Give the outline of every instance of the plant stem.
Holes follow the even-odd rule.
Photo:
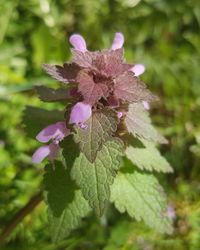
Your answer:
[[[39,193],[33,196],[24,207],[20,209],[8,224],[5,228],[0,235],[0,245],[4,244],[9,235],[10,235],[19,223],[23,220],[25,216],[32,212],[33,209],[41,202],[43,198],[42,196],[42,192],[39,192]]]

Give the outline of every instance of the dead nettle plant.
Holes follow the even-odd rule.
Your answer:
[[[49,75],[62,84],[61,88],[55,89],[37,85],[36,90],[41,100],[45,102],[60,102],[64,104],[63,110],[48,110],[27,106],[24,115],[24,124],[29,135],[35,137],[40,142],[45,144],[38,148],[32,156],[33,163],[41,163],[45,158],[49,161],[45,167],[44,182],[44,195],[48,208],[48,216],[53,240],[58,241],[64,238],[81,223],[81,219],[89,215],[93,211],[98,217],[103,215],[109,202],[113,203],[117,210],[122,213],[127,212],[129,216],[139,221],[143,220],[147,225],[162,233],[171,233],[173,216],[169,212],[169,207],[163,189],[155,177],[151,172],[156,171],[166,173],[172,172],[171,166],[161,155],[157,148],[157,144],[164,144],[168,142],[152,124],[149,115],[149,109],[152,101],[157,101],[157,97],[149,91],[139,77],[146,70],[142,64],[130,64],[125,61],[123,49],[124,38],[122,33],[116,33],[111,48],[99,51],[88,51],[84,37],[77,34],[72,35],[69,40],[72,45],[72,59],[70,63],[65,63],[61,66],[44,64],[43,68]]]

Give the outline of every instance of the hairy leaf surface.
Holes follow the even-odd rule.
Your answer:
[[[93,112],[93,113],[90,119],[85,123],[87,127],[86,129],[83,129],[77,126],[76,128],[75,141],[79,143],[80,147],[80,149],[85,155],[88,159],[88,160],[92,162],[95,160],[97,153],[101,148],[103,144],[104,143],[111,138],[114,133],[117,129],[118,119],[115,112],[109,109],[104,109],[99,111]]]
[[[72,98],[71,97],[69,93],[69,89],[60,88],[58,89],[54,89],[43,86],[37,86],[35,87],[40,99],[45,102],[49,102],[66,101],[68,99]]]
[[[125,123],[128,130],[128,132],[132,133],[135,137],[137,137],[141,139],[145,139],[156,143],[167,143],[167,141],[153,126],[150,118],[147,111],[144,109],[142,104],[139,103],[129,104],[129,108],[125,118]]]
[[[56,242],[61,240],[68,236],[71,231],[80,225],[81,219],[88,215],[91,210],[89,206],[87,201],[83,197],[81,191],[77,189],[75,185],[72,181],[69,174],[69,170],[64,168],[60,162],[56,161],[54,170],[51,165],[46,166],[45,170],[46,172],[44,178],[44,184],[46,195],[46,200],[48,207],[49,220],[50,226],[50,230],[52,237],[53,241]]]
[[[67,168],[72,168],[73,165],[75,160],[79,155],[80,154],[80,150],[78,146],[74,141],[74,139],[73,135],[69,135],[60,143],[60,147],[63,149],[62,154],[65,160],[65,162],[67,166]]]
[[[122,153],[123,149],[121,141],[117,139],[112,139],[114,140],[109,141],[103,145],[102,149],[98,153],[96,159],[94,163],[90,163],[83,153],[76,159],[73,167],[71,173],[72,177],[76,182],[79,187],[80,187],[84,197],[87,199],[90,205],[95,211],[98,216],[102,215],[110,195],[110,186],[113,182],[117,171],[120,167]]]
[[[118,48],[120,49],[112,50],[104,50],[98,53],[96,56],[95,60],[93,60],[93,67],[98,71],[102,73],[107,76],[116,76],[122,74],[127,71],[133,67],[133,65],[125,63],[124,62],[124,57],[123,48]]]
[[[166,215],[167,204],[165,195],[162,188],[159,184],[156,178],[152,175],[144,174],[134,171],[135,172],[120,172],[115,179],[114,183],[111,187],[111,201],[114,202],[116,208],[122,213],[126,211],[129,215],[139,221],[143,220],[147,225],[162,233],[172,233],[173,229],[172,228],[171,221]]]
[[[125,72],[129,70],[133,67],[133,65],[125,63],[124,61],[124,57],[123,48],[118,48],[120,49],[112,50],[105,50],[93,52],[88,51],[84,52],[72,49],[73,61],[75,63],[82,67],[89,69],[102,74],[106,76],[116,76]]]
[[[108,94],[108,88],[104,83],[98,82],[100,83],[95,83],[92,78],[93,77],[89,75],[87,71],[81,71],[78,76],[78,83],[79,81],[78,89],[80,93],[81,93],[83,97],[85,102],[89,104],[93,105],[103,97],[106,97]]]
[[[62,212],[65,208],[67,204],[71,202],[73,199],[75,187],[75,185],[72,181],[69,174],[69,170],[64,168],[64,167],[61,162],[57,161],[55,161],[53,166],[50,164],[45,167],[44,184],[45,189],[47,192],[47,197],[46,197],[48,205],[52,212],[55,216],[60,216]]]
[[[51,76],[58,81],[63,83],[76,82],[76,78],[81,68],[76,64],[74,63],[68,64],[66,63],[62,66],[57,65],[53,65],[43,64],[42,66],[45,71]]]
[[[73,199],[62,212],[61,216],[58,217],[54,216],[51,210],[48,211],[49,213],[50,231],[54,242],[57,242],[65,238],[69,235],[71,231],[77,228],[81,222],[82,218],[86,217],[89,213],[90,213],[91,209],[87,202],[84,198],[80,190],[76,190],[74,194],[74,198]]]
[[[140,81],[138,77],[135,77],[133,72],[129,71],[128,71],[123,74],[118,76],[115,80],[114,93],[116,97],[124,101],[132,102],[147,101],[149,102],[155,99],[155,96],[147,89],[145,84]]]
[[[154,144],[147,142],[145,142],[145,148],[139,148],[130,146],[126,149],[125,153],[127,157],[133,164],[137,166],[142,170],[148,170],[150,171],[155,170],[159,172],[169,173],[174,171],[173,170],[172,168],[165,158],[161,155],[159,151]]]

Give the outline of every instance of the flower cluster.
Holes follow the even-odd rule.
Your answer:
[[[94,110],[100,109],[103,107],[107,107],[116,111],[116,115],[120,120],[125,114],[126,110],[121,107],[129,103],[139,102],[143,104],[145,109],[149,109],[149,103],[155,98],[146,87],[139,79],[138,76],[144,72],[145,68],[143,64],[130,64],[125,62],[123,54],[123,49],[124,37],[122,33],[116,33],[112,45],[110,49],[92,52],[87,49],[86,43],[83,37],[77,34],[72,35],[69,40],[73,47],[72,52],[73,57],[71,63],[66,63],[62,66],[43,65],[44,70],[55,79],[65,84],[74,83],[70,93],[76,102],[71,109],[70,115],[68,121],[60,121],[45,128],[37,135],[36,139],[43,143],[52,142],[48,145],[43,146],[36,150],[32,158],[33,162],[38,163],[42,161],[47,156],[51,161],[57,156],[59,149],[59,144],[64,138],[70,134],[70,130],[65,124],[75,124],[83,129],[87,129],[85,123],[91,116]]]

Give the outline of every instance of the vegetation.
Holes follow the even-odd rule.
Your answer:
[[[0,168],[1,172],[0,183],[0,217],[1,233],[0,237],[1,249],[43,250],[60,249],[94,249],[114,250],[119,249],[134,250],[147,249],[163,250],[167,249],[196,250],[200,248],[200,208],[199,195],[200,185],[198,168],[200,164],[200,87],[199,83],[200,79],[199,67],[200,63],[199,35],[200,27],[200,5],[198,0],[171,1],[163,0],[126,0],[122,1],[106,0],[97,1],[85,0],[62,0],[58,1],[48,0],[8,1],[2,0],[0,4],[0,115]],[[80,33],[86,38],[88,46],[91,50],[110,47],[115,31],[123,31],[125,38],[125,55],[128,62],[143,63],[146,67],[146,72],[141,77],[151,90],[160,97],[160,101],[155,103],[151,108],[152,121],[161,131],[164,136],[169,140],[169,144],[160,146],[160,150],[165,157],[173,167],[174,172],[166,175],[156,173],[156,175],[167,193],[170,206],[174,207],[176,214],[174,222],[174,231],[172,235],[161,234],[150,228],[142,222],[136,222],[125,214],[118,213],[111,205],[106,212],[106,216],[98,218],[93,214],[84,220],[78,228],[70,233],[68,237],[55,244],[51,242],[47,217],[47,210],[40,193],[45,164],[36,165],[32,163],[31,156],[39,144],[27,135],[22,122],[25,106],[29,105],[50,110],[61,107],[61,104],[49,103],[44,103],[40,101],[34,89],[34,85],[44,85],[48,87],[57,87],[57,83],[42,71],[41,63],[61,64],[70,59],[70,47],[67,40],[72,33]]]

